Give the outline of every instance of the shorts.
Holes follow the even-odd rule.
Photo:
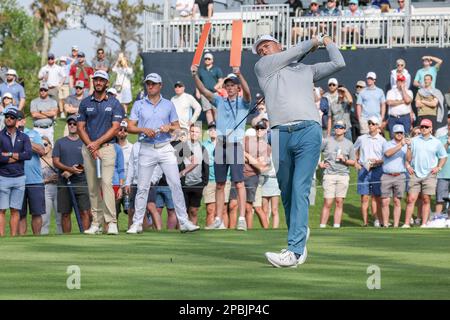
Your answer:
[[[256,189],[255,196],[255,200],[253,202],[253,207],[262,207],[262,190],[261,177],[258,185]]]
[[[324,198],[328,199],[341,198],[346,198],[347,192],[348,190],[350,177],[347,175],[323,175],[323,186]]]
[[[385,198],[392,198],[390,197],[402,198],[405,192],[406,188],[406,174],[402,172],[399,176],[394,176],[387,174],[383,174],[381,178],[381,196]]]
[[[259,183],[259,177],[260,176],[256,175],[255,176],[245,177],[244,182],[246,193],[246,201],[247,203],[251,203],[255,202],[256,196],[256,191],[258,187]],[[234,200],[237,199],[237,191],[234,185],[231,187],[230,194],[230,200]]]
[[[0,209],[3,210],[10,208],[20,210],[22,207],[24,197],[25,189],[25,176],[17,177],[4,177],[0,176]]]
[[[362,195],[366,195],[381,196],[381,185],[382,167],[380,166],[372,169],[368,171],[363,167],[358,173],[358,181],[357,190],[358,194]]]
[[[269,197],[280,196],[281,192],[279,188],[277,177],[264,176],[263,179],[264,179],[262,185],[262,197]]]
[[[203,183],[201,183],[196,185],[190,186],[183,186],[183,192],[185,200],[186,206],[186,208],[191,208],[189,207],[198,208],[201,206],[201,202],[203,194],[203,187],[204,189]]]
[[[167,186],[157,186],[156,189],[156,199],[155,203],[157,208],[162,208],[167,207],[167,209],[174,209],[174,206],[172,197],[172,193],[169,187]]]
[[[216,191],[216,182],[212,181],[209,181],[208,185],[204,187],[203,192],[204,203],[206,204],[215,203],[216,201],[215,197]],[[231,182],[227,181],[225,185],[225,203],[229,203],[229,198],[231,186]]]
[[[410,177],[410,187],[408,191],[408,193],[417,194],[422,193],[426,195],[435,195],[436,191],[437,181],[437,176],[435,173],[434,175],[430,174],[427,177],[423,178],[418,178],[415,174]]]
[[[91,208],[88,187],[86,181],[82,181],[78,182],[72,182],[71,187],[73,191],[79,211],[86,211]],[[66,214],[71,213],[73,208],[72,199],[70,194],[70,190],[67,185],[61,182],[58,182],[57,193],[57,208],[58,212]]]
[[[226,182],[228,175],[228,168],[230,168],[231,178],[231,182],[239,182],[244,181],[244,154],[243,149],[241,143],[229,143],[223,144],[221,140],[219,140],[216,145],[214,159],[214,164],[215,176],[216,182]]]
[[[207,111],[212,109],[216,109],[216,108],[205,96],[201,95],[200,100],[200,101],[202,108],[203,111]]]
[[[48,92],[49,97],[53,99],[58,102],[59,100],[59,87],[56,87],[49,89]]]
[[[30,214],[34,216],[40,216],[46,214],[45,199],[45,186],[44,182],[39,184],[31,184],[25,185],[25,191],[23,199],[22,209],[20,211],[20,218],[26,217],[29,207]]]
[[[364,118],[361,116],[359,121],[360,133],[361,135],[366,134],[369,132],[368,123],[368,119]]]
[[[70,89],[68,84],[65,84],[59,87],[58,95],[60,100],[64,100],[69,97],[70,93]]]
[[[437,179],[436,198],[436,202],[441,203],[445,202],[443,198],[448,198],[449,196],[449,191],[450,179],[443,179],[439,178]]]

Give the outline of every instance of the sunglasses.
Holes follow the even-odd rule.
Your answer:
[[[120,130],[118,131],[123,132],[121,131],[126,132],[127,132],[127,129],[125,128],[120,128]]]
[[[403,67],[405,65],[403,64],[397,64],[397,67]]]
[[[211,58],[204,58],[204,60],[211,60]]]
[[[356,88],[363,88],[363,86],[356,86]]]
[[[41,92],[45,91],[45,92],[49,91],[46,89],[42,89],[38,90]]]
[[[337,125],[339,126],[334,126],[334,129],[345,129],[345,127],[343,126]]]
[[[44,145],[44,147],[50,146],[48,145],[50,144],[46,142],[42,144]]]
[[[351,2],[350,6],[354,6],[352,5],[356,6],[356,4],[352,3]]]
[[[377,124],[370,121],[368,123],[369,127],[371,125],[377,125]]]
[[[420,129],[428,129],[431,127],[429,126],[420,126]]]
[[[77,126],[77,123],[75,122],[68,122],[68,126]]]
[[[318,4],[316,3],[311,3],[311,6],[318,6]]]
[[[11,119],[16,120],[17,118],[15,116],[11,115],[5,115],[4,118],[7,119]]]
[[[84,88],[80,87],[76,87],[77,91],[78,89],[81,90]]]
[[[329,86],[336,86],[336,84],[331,83],[329,84],[327,85]]]
[[[405,134],[402,132],[394,132],[394,134],[403,134],[401,135]]]

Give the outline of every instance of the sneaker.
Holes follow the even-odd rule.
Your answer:
[[[117,235],[119,234],[118,230],[117,225],[116,223],[111,223],[113,222],[109,223],[108,228],[107,234],[110,235]]]
[[[414,222],[415,225],[421,225],[421,219],[420,218],[416,218]]]
[[[379,221],[377,218],[374,222],[374,227],[379,228],[381,226]]]
[[[294,252],[284,249],[279,253],[266,252],[265,255],[270,264],[275,267],[280,268],[286,267],[291,268],[295,268],[299,265],[305,263],[307,256],[307,251],[306,246],[303,253],[297,260]]]
[[[340,224],[335,224],[334,223],[333,228],[340,228]]]
[[[142,233],[143,229],[141,224],[137,224],[133,223],[127,231],[126,233],[129,234],[133,234]]]
[[[247,231],[247,226],[246,221],[244,217],[239,217],[238,221],[237,230],[243,231]]]
[[[84,231],[84,234],[93,235],[98,234],[102,234],[102,230],[99,226],[95,225],[90,225],[92,226],[88,229]]]
[[[340,50],[347,50],[347,47],[345,46],[341,46]]]
[[[205,227],[206,230],[221,229],[226,229],[226,228],[223,222],[220,218],[216,217],[213,223],[213,224],[210,225]]]
[[[325,224],[321,224],[320,223],[319,228],[325,228],[328,226]]]
[[[402,228],[406,229],[411,228],[411,226],[407,224],[406,224],[402,225],[401,229]]]
[[[357,50],[357,47],[354,45],[352,45],[351,48],[351,50]]]
[[[414,218],[411,217],[410,220],[410,225],[414,225]]]
[[[62,119],[66,119],[66,116],[64,112],[61,112],[60,117]]]
[[[432,228],[426,224],[422,224],[421,226],[420,224],[420,228]]]
[[[182,233],[189,232],[193,232],[198,230],[201,228],[198,226],[193,224],[191,221],[187,220],[185,223],[181,224],[180,225],[180,230]]]

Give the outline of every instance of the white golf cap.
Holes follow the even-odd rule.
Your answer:
[[[257,54],[257,48],[259,45],[261,43],[265,41],[273,41],[279,44],[279,41],[270,35],[263,35],[253,44],[252,48],[252,52],[255,54]]]
[[[95,72],[93,76],[93,79],[97,78],[101,78],[109,81],[109,77],[108,73],[102,70],[99,70]]]
[[[16,70],[12,69],[8,69],[7,73],[5,74],[8,75],[13,75],[17,77],[18,76]]]
[[[206,53],[204,56],[204,59],[208,58],[212,60],[214,59],[214,55],[213,57],[212,53],[208,53],[210,52]]]
[[[331,78],[328,80],[328,84],[335,84],[337,87],[338,83],[338,80],[335,78]]]
[[[74,50],[78,51],[79,49],[77,45],[73,45],[72,48],[72,50]]]
[[[371,78],[375,80],[376,78],[376,73],[374,72],[368,72],[366,78]]]
[[[4,98],[8,98],[13,99],[13,97],[11,93],[7,92],[3,94],[2,99],[3,101]]]
[[[109,88],[107,91],[107,93],[114,94],[112,95],[117,95],[118,93],[116,89],[114,88]]]
[[[156,73],[151,73],[147,75],[144,81],[145,83],[149,81],[153,82],[154,83],[162,83],[162,79],[160,75]]]
[[[404,127],[402,124],[397,124],[393,126],[393,132],[395,133],[400,132],[404,133],[405,132]]]
[[[371,116],[368,120],[369,123],[369,121],[378,125],[380,124],[380,120],[379,117],[375,116]]]
[[[128,122],[125,120],[123,120],[122,122],[121,120],[120,127],[124,127],[127,128],[128,126]]]

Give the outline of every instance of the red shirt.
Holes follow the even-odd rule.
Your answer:
[[[89,76],[93,75],[94,73],[93,68],[87,65],[83,65],[82,67],[76,64],[76,65],[72,66],[69,74],[71,78],[72,76],[74,86],[76,82],[76,81],[80,80],[84,81],[84,88],[89,90],[90,86],[90,80]],[[84,73],[83,71],[84,68]],[[78,73],[78,78],[77,76]],[[86,78],[85,76],[86,73]]]

